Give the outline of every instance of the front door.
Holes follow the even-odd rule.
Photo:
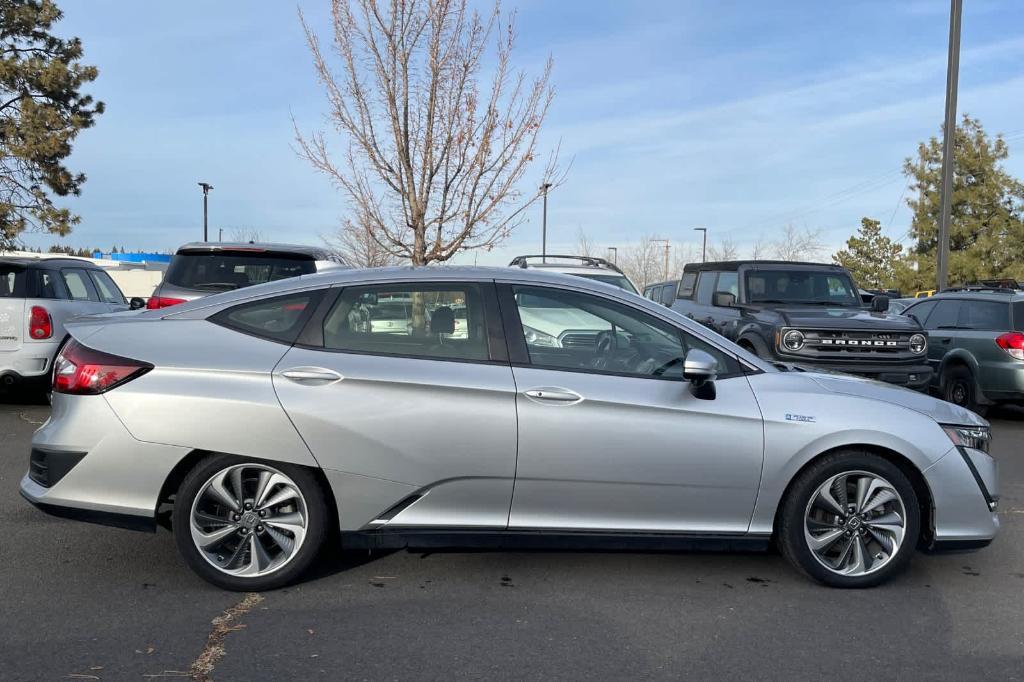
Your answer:
[[[518,394],[519,456],[509,528],[602,531],[737,533],[747,530],[757,494],[763,459],[762,415],[737,359],[702,339],[641,310],[600,296],[542,287],[508,285],[500,288]],[[714,400],[698,399],[681,376],[682,359],[691,347],[711,352],[720,362]]]

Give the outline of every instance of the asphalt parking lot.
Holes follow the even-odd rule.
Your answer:
[[[834,591],[807,582],[773,554],[687,554],[493,552],[332,554],[301,585],[262,595],[227,594],[205,584],[183,565],[166,530],[153,535],[57,520],[35,510],[18,496],[17,485],[26,468],[31,433],[46,419],[48,408],[7,401],[0,409],[0,679],[153,679],[196,676],[218,679],[665,678],[845,678],[1023,679],[1024,665],[1024,412],[994,415],[994,449],[1002,470],[1001,534],[992,546],[975,554],[917,555],[910,570],[887,586],[865,591]]]

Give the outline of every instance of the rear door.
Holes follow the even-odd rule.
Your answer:
[[[26,314],[25,309],[25,292],[27,273],[26,269],[20,265],[6,264],[0,264],[0,351],[11,351],[19,349],[22,343],[22,336],[25,325]],[[0,363],[0,370],[4,369],[2,361]]]
[[[368,517],[342,519],[345,529],[372,527],[451,527],[504,529],[507,525],[515,474],[517,443],[515,385],[501,333],[493,282],[400,283],[343,287],[310,322],[299,341],[275,368],[273,382],[283,406],[322,467],[341,474],[368,500],[367,489],[382,490],[397,484],[404,491],[398,499],[380,499]]]
[[[959,318],[962,301],[954,299],[939,299],[923,324],[929,335],[929,342],[928,361],[937,380],[944,357],[957,346],[956,339],[958,335]]]

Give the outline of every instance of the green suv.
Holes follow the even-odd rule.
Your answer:
[[[1024,291],[1009,289],[947,291],[923,300],[908,307],[903,314],[917,320],[929,333],[928,360],[933,369],[932,385],[944,399],[982,414],[994,403],[1024,403]]]

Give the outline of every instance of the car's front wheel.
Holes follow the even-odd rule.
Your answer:
[[[212,455],[200,461],[179,486],[173,512],[173,527],[178,549],[189,566],[210,583],[228,590],[257,591],[278,588],[297,578],[314,560],[323,542],[328,524],[328,513],[323,490],[314,476],[306,469],[291,465],[250,461],[227,455]]]
[[[781,551],[792,564],[819,582],[838,587],[870,587],[886,581],[907,565],[916,546],[920,530],[920,510],[912,484],[899,468],[884,458],[868,452],[847,451],[830,454],[813,463],[794,481],[779,513],[778,542]]]

